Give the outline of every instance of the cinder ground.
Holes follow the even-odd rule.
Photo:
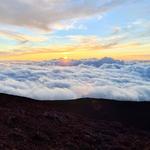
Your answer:
[[[91,99],[83,99],[68,101],[37,101],[21,97],[14,96],[2,94],[0,94],[0,150],[150,150],[150,102],[121,102],[109,100]]]

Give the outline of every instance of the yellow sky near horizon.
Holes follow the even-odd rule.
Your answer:
[[[115,59],[128,60],[150,60],[150,46],[148,45],[149,46],[137,47],[130,47],[106,49],[96,49],[89,48],[89,50],[82,50],[82,47],[74,51],[68,49],[70,48],[70,47],[64,51],[65,52],[58,50],[58,52],[52,52],[49,50],[47,50],[43,52],[42,50],[40,51],[35,51],[34,53],[33,49],[31,52],[14,54],[10,55],[12,54],[1,56],[0,54],[0,60],[9,61],[15,60],[24,61],[38,61],[56,59],[62,58],[69,59],[81,59],[96,58],[111,57]]]

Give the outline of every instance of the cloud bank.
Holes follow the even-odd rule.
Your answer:
[[[138,61],[134,62],[125,62],[109,58],[99,59],[73,60],[62,60],[64,59],[46,61],[38,62],[15,62],[11,63],[7,62],[0,62],[0,92],[28,97],[40,100],[56,100],[73,99],[86,97],[101,98],[115,99],[120,100],[143,101],[150,101],[150,62],[142,62]]]

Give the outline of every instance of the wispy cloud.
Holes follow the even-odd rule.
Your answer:
[[[54,37],[53,36],[48,38],[54,39],[55,37],[57,42],[56,44],[47,44],[43,46],[37,45],[33,46],[29,45],[23,45],[15,47],[11,46],[11,52],[10,50],[6,51],[0,51],[0,55],[3,56],[18,56],[25,55],[44,54],[49,53],[54,54],[52,53],[59,54],[60,58],[61,57],[64,55],[64,53],[69,53],[72,55],[75,53],[80,53],[84,52],[91,53],[93,52],[94,53],[116,49],[136,48],[141,46],[143,45],[139,42],[133,41],[124,43],[123,41],[126,39],[126,36],[121,34],[122,35],[111,35],[104,37],[95,36],[89,35],[85,36],[81,35],[60,36]],[[14,35],[10,38],[16,38],[22,43],[25,38],[23,37],[25,36],[19,36],[19,39],[18,38],[18,36]],[[30,40],[30,38],[25,40],[26,42],[29,42],[29,40],[33,42],[32,40],[36,41],[41,40],[45,40],[43,39],[38,38],[32,39],[32,36]],[[61,44],[58,43],[62,41],[63,40],[67,41],[67,43]],[[10,36],[9,34],[5,36]]]
[[[142,43],[142,39],[150,37],[150,21],[148,20],[142,19],[138,19],[126,24],[125,26],[117,26],[113,27],[112,35],[125,35],[127,36],[123,39],[126,40],[124,39],[130,40],[134,39],[135,40],[141,40]]]
[[[19,42],[19,44],[24,44],[30,42],[43,42],[47,40],[46,37],[42,36],[44,37],[41,36],[40,38],[40,36],[36,37],[23,34],[7,30],[0,30],[0,37],[1,35],[4,39],[4,37],[10,39],[15,40]]]

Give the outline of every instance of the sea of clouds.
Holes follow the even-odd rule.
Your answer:
[[[39,100],[60,100],[81,98],[85,97],[100,98],[113,99],[120,100],[143,101],[150,101],[150,61],[145,62],[139,61],[126,62],[112,59],[113,58],[105,58],[101,59],[70,60],[62,60],[64,59],[46,61],[38,62],[0,62],[0,93],[4,93],[22,96],[28,97]]]

